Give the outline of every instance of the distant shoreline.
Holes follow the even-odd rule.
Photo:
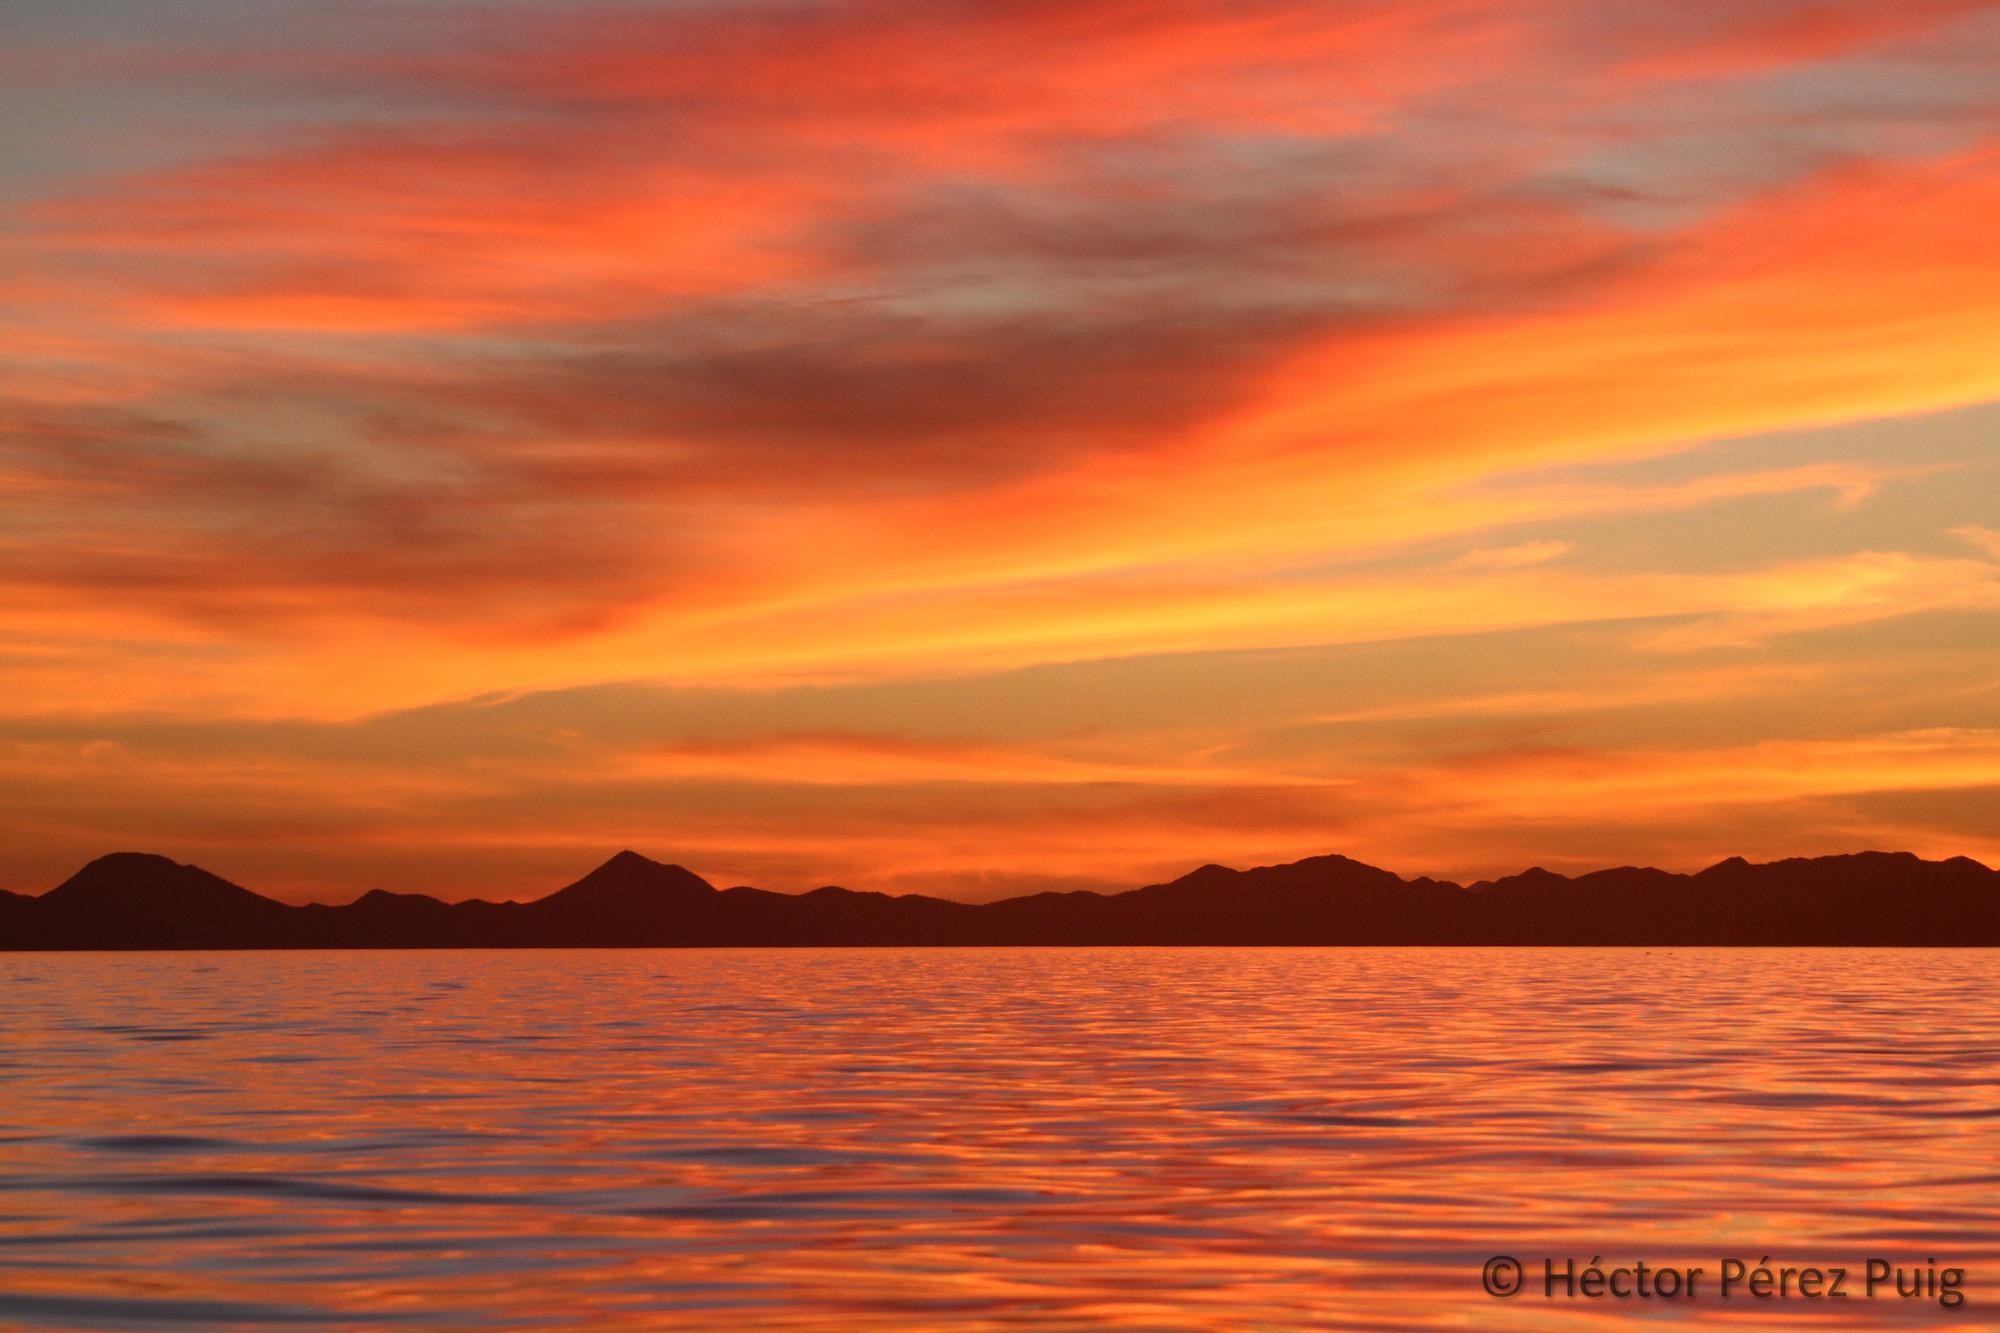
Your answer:
[[[193,866],[150,854],[120,853],[100,858],[43,895],[0,894],[0,952],[481,948],[1172,947],[2000,947],[2000,873],[1964,857],[1928,862],[1908,853],[1871,852],[1754,864],[1734,857],[1691,876],[1625,866],[1570,878],[1540,869],[1468,886],[1425,878],[1409,879],[1336,855],[1244,871],[1209,865],[1167,883],[1117,893],[1042,893],[975,904],[918,895],[894,896],[828,887],[797,895],[715,886],[686,869],[623,851],[576,882],[532,902],[446,901],[374,890],[343,906],[281,904]]]

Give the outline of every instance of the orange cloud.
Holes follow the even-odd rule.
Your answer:
[[[1980,525],[1966,525],[1951,529],[1952,534],[1971,544],[1996,560],[2000,560],[2000,531]]]
[[[1575,549],[1574,543],[1561,540],[1543,540],[1502,547],[1479,548],[1467,553],[1454,562],[1455,567],[1469,569],[1510,569],[1545,563],[1561,558]]]
[[[1732,6],[1702,16],[1689,24],[1687,11],[1661,6],[1658,23],[1641,26],[1648,50],[1623,62],[1619,68],[1626,77],[1663,80],[1699,80],[1833,58],[1873,45],[1914,36],[1988,9],[1987,0],[1925,0],[1888,7],[1861,0],[1834,0],[1831,4],[1757,3]]]
[[[271,846],[317,829],[369,854],[339,872],[421,865],[421,844],[473,849],[558,789],[556,828],[521,842],[537,856],[667,834],[744,875],[822,872],[878,883],[1134,873],[1189,855],[1258,857],[1353,838],[1418,869],[1479,861],[1463,848],[1424,855],[1425,829],[1506,836],[1560,804],[1564,847],[1695,800],[1682,795],[1768,753],[1829,776],[1783,796],[1816,829],[1871,827],[1887,794],[1983,782],[1984,699],[1961,688],[1928,727],[1881,722],[1935,668],[1910,648],[1891,670],[1846,660],[1882,697],[1841,705],[1852,753],[1777,734],[1648,758],[1644,699],[1732,721],[1751,675],[1837,693],[1841,662],[1812,656],[1907,620],[1943,637],[1998,610],[1982,455],[1921,414],[2000,400],[1999,150],[1977,57],[1996,41],[1989,5],[1761,1],[1701,15],[1654,3],[925,5],[865,0],[839,6],[497,8],[420,20],[383,9],[336,48],[281,30],[250,52],[195,22],[176,52],[57,51],[10,58],[45,87],[131,99],[140,79],[217,99],[183,134],[105,144],[13,182],[0,242],[0,666],[12,791],[40,766],[61,793],[24,804],[13,831],[206,828],[217,846]],[[649,680],[774,700],[801,687],[897,690],[1162,655],[1193,679],[1229,654],[1383,651],[1429,640],[1428,695],[1369,702],[1330,696],[1185,725],[1186,697],[1160,699],[1161,720],[1092,739],[1004,726],[936,736],[899,717],[793,717],[719,739],[685,735],[347,765],[310,754],[325,728],[412,727],[424,706]],[[1515,802],[1474,800],[1435,736],[1371,759],[1357,728],[1582,728],[1587,715],[1611,729],[1494,769]],[[1595,628],[1608,667],[1550,663],[1543,679],[1473,690],[1497,644]],[[148,728],[304,727],[262,767]],[[1317,718],[1331,753],[1304,765],[1259,748]],[[1898,419],[1880,440],[1762,435]],[[361,770],[406,813],[346,794]],[[1653,775],[1590,788],[1607,763]]]

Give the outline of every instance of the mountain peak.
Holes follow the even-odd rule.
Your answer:
[[[609,869],[615,867],[658,866],[663,864],[628,848],[619,851],[605,861],[598,869]]]
[[[108,916],[180,914],[280,907],[277,903],[196,866],[176,862],[164,855],[121,851],[96,858],[42,897],[63,908]]]
[[[72,897],[101,890],[111,885],[124,885],[139,889],[164,888],[205,881],[223,885],[227,882],[193,865],[178,863],[163,855],[130,851],[111,853],[95,858],[50,892],[50,896]]]
[[[123,874],[167,873],[195,868],[176,861],[162,854],[131,851],[119,851],[105,854],[93,859],[72,876],[70,883],[88,876],[116,873]]]
[[[570,904],[584,901],[610,903],[654,902],[663,899],[710,895],[716,891],[708,881],[679,865],[663,863],[629,850],[623,850],[611,857],[582,878],[540,901]]]

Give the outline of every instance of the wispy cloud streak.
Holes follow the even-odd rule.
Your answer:
[[[64,774],[93,831],[115,800],[175,773],[161,824],[264,829],[229,774],[170,747],[130,747],[134,719],[374,726],[451,700],[631,681],[776,696],[792,689],[922,689],[926,682],[1142,658],[1452,643],[1429,667],[1440,717],[1481,671],[1475,642],[1610,627],[1618,679],[1552,663],[1518,698],[1620,697],[1658,670],[1716,671],[1737,655],[1781,668],[1835,661],[1899,619],[1937,628],[1995,615],[1990,424],[1938,414],[2000,399],[2000,9],[1966,0],[275,5],[257,32],[138,10],[0,19],[0,69],[63,149],[0,149],[0,733]],[[1290,831],[1237,838],[1245,851],[1370,838],[1424,865],[1409,842],[1437,805],[1360,815],[1334,790],[1131,740],[1084,755],[1043,735],[969,736],[803,716],[731,749],[657,738],[595,759],[667,804],[675,792],[784,788],[798,804],[761,816],[751,796],[716,797],[701,836],[748,873],[843,845],[844,788],[923,792],[905,850],[853,851],[853,875],[967,877],[996,828],[1059,824],[1083,791],[1136,792],[1138,832],[1095,851],[1050,840],[1103,872],[1158,860],[1140,854],[1169,806],[1225,842],[1256,824]],[[428,836],[474,843],[527,787],[460,788],[464,773],[408,756],[408,789],[468,803],[379,835],[399,847]],[[1209,754],[1310,718],[1357,714],[1337,697],[1296,701],[1205,736]],[[1651,796],[1597,804],[1549,840],[1629,833]],[[299,805],[338,804],[333,770],[287,753]],[[104,718],[101,734],[34,750],[31,721]],[[1399,751],[1396,782],[1450,782],[1436,746]],[[646,819],[585,819],[552,836],[644,832]],[[1984,727],[1973,702],[1902,731]],[[1917,649],[1891,682],[1897,699],[1933,668]],[[1825,725],[1888,734],[1854,701]],[[1860,446],[1834,429],[1900,420]],[[1007,793],[989,812],[938,793]],[[1587,749],[1622,754],[1631,737],[1594,735]]]

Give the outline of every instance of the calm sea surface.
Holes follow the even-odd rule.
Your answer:
[[[2000,954],[1980,951],[878,950],[0,955],[0,1325],[102,1327],[257,1324],[882,1328],[1507,1328],[1809,1324],[1857,1327],[2000,1327]],[[1860,1267],[1866,1257],[1965,1267],[1968,1303],[1954,1311],[1926,1298],[1798,1302],[1545,1299],[1541,1258],[1715,1265],[1723,1257]],[[1525,1261],[1530,1290],[1508,1301],[1481,1293],[1481,1264],[1501,1252]]]

